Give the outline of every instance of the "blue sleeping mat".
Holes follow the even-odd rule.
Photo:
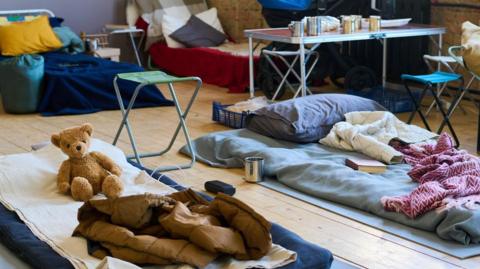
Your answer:
[[[4,206],[0,204],[0,241],[20,258],[34,268],[54,268],[58,269],[69,268],[73,268],[69,261],[58,254],[45,243],[37,238],[23,222],[19,218],[14,212],[7,210]],[[333,259],[331,252],[321,247],[304,240],[294,233],[277,224],[273,224],[271,231],[273,242],[293,251],[297,252],[297,261],[281,268],[286,269],[299,269],[304,268],[327,269],[331,266]],[[186,188],[179,185],[171,179],[156,172],[153,177],[158,178],[161,182],[178,190],[182,190]],[[213,198],[203,195],[206,199],[210,200]],[[89,244],[89,248],[95,248],[93,244]]]
[[[43,90],[40,102],[37,108],[38,112],[45,116],[92,113],[104,110],[114,110],[119,109],[119,107],[113,85],[113,80],[116,74],[120,73],[144,71],[144,69],[136,65],[125,63],[116,62],[91,56],[84,54],[71,54],[55,52],[41,54],[44,58],[45,70],[43,84]],[[165,106],[174,105],[171,101],[166,99],[160,91],[154,86],[147,86],[139,93],[134,108],[158,106]],[[129,81],[119,80],[119,86],[121,90],[124,105],[127,105],[137,84]],[[0,60],[6,58],[0,56]]]
[[[43,54],[45,61],[45,66],[44,89],[40,103],[37,111],[46,116],[72,114],[78,114],[91,113],[103,110],[109,110],[120,109],[118,104],[113,85],[113,80],[116,74],[128,72],[137,72],[145,70],[136,65],[111,61],[83,54],[78,54],[72,55],[64,53],[52,53]],[[141,91],[136,100],[134,107],[138,108],[142,107],[161,106],[172,105],[173,103],[165,98],[159,90],[154,86],[147,86]],[[124,105],[127,105],[137,84],[129,81],[120,80],[119,85],[122,94]]]

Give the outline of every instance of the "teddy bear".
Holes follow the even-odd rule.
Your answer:
[[[111,159],[107,156],[99,152],[88,152],[93,131],[93,125],[86,123],[80,126],[72,127],[62,130],[60,133],[51,135],[51,140],[52,144],[61,149],[69,158],[61,164],[57,177],[57,187],[60,192],[64,194],[70,193],[73,199],[79,201],[86,201],[90,199],[98,193],[102,192],[108,198],[116,198],[120,196],[123,190],[123,184],[119,177],[122,172],[121,168]]]

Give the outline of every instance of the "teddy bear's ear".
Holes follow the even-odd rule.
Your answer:
[[[58,134],[53,134],[51,137],[51,143],[57,147],[61,148],[60,147],[60,135]]]
[[[82,125],[81,127],[82,131],[83,131],[87,133],[88,133],[89,136],[92,136],[93,131],[93,127],[90,123],[86,123]]]

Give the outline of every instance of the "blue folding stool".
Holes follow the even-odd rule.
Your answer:
[[[406,89],[414,105],[415,109],[411,114],[408,120],[409,125],[411,123],[417,112],[425,126],[429,131],[432,131],[425,116],[421,110],[421,103],[427,92],[430,92],[433,97],[435,103],[443,117],[443,121],[436,133],[441,133],[446,123],[456,143],[457,148],[460,144],[458,138],[450,121],[450,117],[460,101],[462,96],[464,81],[462,76],[458,74],[438,71],[430,74],[422,75],[415,75],[403,74],[401,77],[404,83]],[[460,86],[446,113],[443,107],[440,98],[434,91],[434,85],[443,85],[455,81],[460,81]],[[418,100],[414,96],[409,86],[409,82],[414,82],[422,84],[425,86]]]

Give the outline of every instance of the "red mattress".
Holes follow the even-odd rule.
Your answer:
[[[209,48],[171,48],[163,43],[156,43],[151,46],[149,50],[153,63],[161,69],[169,73],[179,76],[198,76],[206,83],[212,84],[228,88],[230,93],[244,93],[249,84],[249,62],[247,56],[239,56]],[[255,67],[259,59],[255,56]]]

